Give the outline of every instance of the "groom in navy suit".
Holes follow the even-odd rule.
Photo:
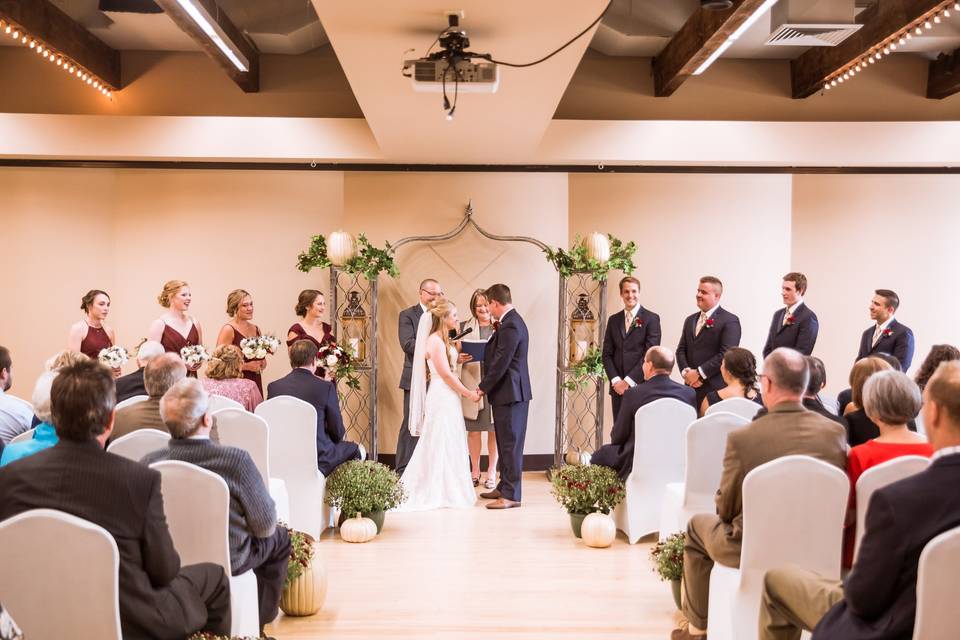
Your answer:
[[[495,284],[485,291],[488,307],[494,318],[494,333],[486,345],[484,356],[484,374],[479,386],[481,393],[487,397],[492,406],[496,441],[500,455],[498,468],[500,481],[496,489],[487,493],[481,493],[481,497],[494,500],[486,505],[488,509],[505,509],[521,507],[521,486],[524,444],[529,406],[532,395],[528,366],[529,333],[523,320],[513,307],[510,289],[505,284]]]
[[[722,282],[714,276],[705,276],[700,279],[695,300],[700,311],[691,315],[685,320],[681,338],[676,351],[677,364],[685,383],[695,389],[697,406],[701,406],[703,399],[709,391],[723,388],[725,384],[720,373],[720,368],[726,349],[740,345],[741,327],[738,317],[720,307],[720,299],[723,289]]]
[[[870,317],[877,323],[863,332],[861,339],[857,360],[878,353],[887,353],[892,355],[901,363],[901,371],[906,372],[911,365],[915,346],[914,336],[912,330],[895,319],[894,315],[900,304],[898,295],[893,290],[877,289],[870,303]]]
[[[782,288],[782,296],[784,307],[774,313],[763,352],[764,359],[775,349],[781,347],[788,347],[808,356],[812,354],[817,338],[819,327],[817,316],[805,303],[803,299],[807,288],[807,278],[803,273],[791,272],[783,277]]]

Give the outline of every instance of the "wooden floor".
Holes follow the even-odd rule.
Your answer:
[[[608,549],[590,549],[572,534],[568,517],[549,494],[550,485],[541,471],[524,474],[524,501],[521,510],[493,511],[483,508],[484,499],[471,509],[387,514],[384,530],[374,541],[364,544],[345,544],[332,529],[323,534],[318,553],[329,574],[329,587],[323,608],[315,616],[304,618],[282,617],[266,630],[279,639],[334,638],[567,638],[667,639],[678,618],[668,584],[659,581],[648,558],[651,542],[629,545],[621,533]]]

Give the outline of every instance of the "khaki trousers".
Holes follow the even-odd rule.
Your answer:
[[[842,583],[838,580],[825,579],[814,572],[794,567],[769,570],[765,575],[759,620],[759,640],[798,640],[803,630],[811,631],[832,606],[843,599]]]
[[[737,569],[740,563],[741,541],[728,535],[728,526],[721,521],[718,516],[709,514],[697,514],[691,519],[688,525],[684,553],[683,584],[683,612],[690,624],[700,629],[706,629],[709,597],[709,586],[710,574],[715,562]]]

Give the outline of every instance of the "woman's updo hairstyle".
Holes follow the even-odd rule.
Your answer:
[[[231,317],[236,316],[238,309],[244,298],[250,296],[248,292],[242,289],[235,289],[228,294],[226,304],[226,314]]]
[[[455,305],[446,298],[437,298],[428,305],[428,310],[432,317],[431,333],[440,331],[445,343],[449,344],[449,337],[447,331],[441,329],[443,320],[451,311],[455,309]]]
[[[312,289],[306,289],[300,292],[297,303],[295,307],[295,313],[300,317],[305,317],[309,308],[315,301],[318,297],[323,295],[320,291]]]
[[[82,297],[80,310],[87,312],[94,302],[97,295],[104,295],[110,301],[110,296],[105,291],[93,289],[89,291]]]
[[[723,362],[726,371],[744,387],[744,391],[745,397],[750,390],[756,390],[758,385],[758,379],[756,367],[756,360],[753,354],[749,350],[739,347],[734,347],[727,350],[724,355]]]
[[[165,283],[162,291],[157,299],[160,305],[165,308],[169,308],[173,297],[184,287],[189,285],[186,281],[178,280],[170,280]]]
[[[225,345],[221,345],[215,348],[211,357],[207,364],[207,368],[206,373],[209,378],[217,380],[232,379],[241,377],[243,358],[241,351],[237,346],[230,344]]]

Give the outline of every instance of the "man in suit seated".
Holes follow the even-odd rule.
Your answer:
[[[181,358],[175,353],[164,353],[151,359],[144,370],[144,383],[149,399],[123,407],[116,412],[116,418],[111,441],[137,430],[147,428],[168,431],[160,415],[160,402],[163,395],[177,382],[186,377],[186,367]]]
[[[807,288],[807,278],[803,273],[791,272],[783,277],[781,295],[785,306],[774,313],[763,350],[763,357],[768,356],[775,348],[784,347],[791,348],[805,355],[811,355],[815,345],[819,328],[817,316],[805,303],[803,299]]]
[[[268,399],[280,396],[291,396],[311,404],[317,411],[317,423],[316,434],[318,469],[328,478],[338,465],[349,460],[366,458],[362,445],[344,440],[345,430],[343,423],[335,384],[313,375],[317,365],[318,346],[307,340],[298,340],[289,348],[289,359],[293,369],[288,375],[269,384],[267,390]]]
[[[660,346],[650,347],[646,353],[642,366],[644,382],[628,389],[624,395],[620,413],[614,424],[611,434],[611,444],[600,447],[591,457],[591,463],[614,468],[622,479],[626,479],[632,471],[633,457],[635,441],[635,414],[640,407],[661,398],[672,398],[688,404],[695,408],[696,395],[693,389],[673,381],[669,377],[674,365],[674,356],[670,349]]]
[[[741,326],[737,316],[720,307],[720,300],[723,290],[722,282],[714,276],[705,276],[700,279],[696,295],[696,302],[700,311],[690,316],[685,320],[680,341],[676,353],[677,363],[685,383],[696,390],[697,407],[701,406],[703,399],[710,390],[718,390],[726,386],[720,371],[724,353],[731,347],[739,346],[741,335]]]
[[[642,307],[639,303],[640,281],[632,276],[622,278],[619,284],[620,293],[625,309],[610,316],[604,336],[602,355],[604,368],[610,383],[610,391],[614,422],[618,416],[624,392],[642,382],[644,357],[650,348],[660,344],[661,336],[660,317],[655,313]]]
[[[802,401],[804,408],[819,414],[847,428],[847,423],[846,419],[833,413],[824,406],[818,395],[826,385],[826,375],[825,366],[820,358],[812,356],[805,356],[810,376],[807,389]],[[753,418],[756,420],[768,414],[768,408],[762,407]]]
[[[846,467],[847,454],[846,433],[841,425],[802,407],[801,400],[807,388],[809,374],[804,356],[791,349],[777,348],[764,360],[761,395],[769,414],[728,435],[720,484],[716,497],[717,514],[697,514],[690,520],[685,538],[683,570],[683,611],[689,623],[689,628],[673,630],[671,640],[685,640],[703,637],[707,628],[710,573],[715,562],[732,567],[739,567],[743,531],[742,484],[748,472],[763,464],[786,455],[808,455],[832,464],[843,471]]]
[[[960,361],[943,362],[925,387],[922,409],[928,437],[935,452],[927,470],[877,490],[871,497],[866,517],[865,531],[854,566],[844,582],[825,579],[812,572],[791,568],[770,570],[765,577],[760,617],[760,639],[799,639],[802,631],[816,629],[817,640],[869,640],[885,638],[910,638],[913,631],[916,609],[916,585],[920,553],[928,542],[941,533],[960,526],[960,493],[955,490],[960,481]]]
[[[149,395],[145,388],[144,377],[145,368],[149,361],[165,352],[164,348],[159,342],[147,340],[142,343],[138,349],[137,356],[138,370],[116,379],[117,403],[139,395]]]
[[[198,379],[186,378],[173,385],[161,399],[160,412],[171,435],[168,447],[146,455],[141,462],[148,465],[162,460],[178,460],[193,464],[219,475],[227,484],[230,497],[229,534],[232,575],[237,576],[253,569],[258,585],[260,631],[264,637],[263,626],[276,618],[286,576],[291,547],[287,529],[276,526],[277,518],[275,505],[260,473],[248,452],[236,447],[219,445],[211,441],[210,435],[213,419],[209,412],[209,398]]]
[[[221,566],[209,562],[182,567],[165,521],[160,473],[144,465],[103,451],[114,423],[115,391],[112,371],[95,361],[85,361],[63,368],[52,383],[51,409],[59,440],[56,445],[0,469],[0,521],[31,509],[46,508],[64,511],[103,527],[114,537],[119,553],[119,605],[122,634],[125,639],[185,638],[200,630],[216,635],[229,635],[231,626],[229,582]],[[77,598],[103,597],[107,594],[76,593]],[[56,603],[51,603],[51,615],[55,615]]]

